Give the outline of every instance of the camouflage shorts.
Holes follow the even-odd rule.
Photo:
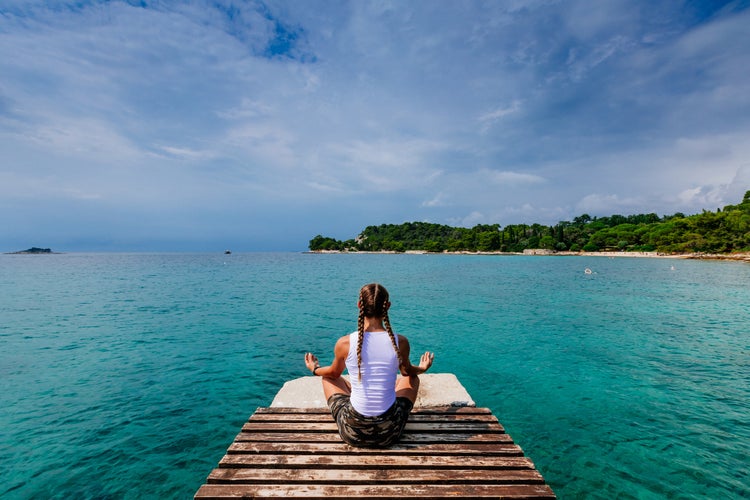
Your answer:
[[[335,394],[328,399],[328,405],[339,429],[339,433],[344,442],[356,447],[379,448],[389,447],[398,441],[402,433],[413,405],[409,398],[397,397],[395,402],[383,415],[371,417],[363,416],[352,407],[349,395]]]

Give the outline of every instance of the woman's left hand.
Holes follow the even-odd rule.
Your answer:
[[[421,357],[419,367],[423,372],[428,370],[431,366],[433,362],[434,358],[434,353],[429,352],[425,352]]]

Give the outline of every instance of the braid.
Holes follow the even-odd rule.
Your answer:
[[[389,335],[391,341],[398,358],[399,364],[399,370],[403,366],[403,362],[401,353],[396,341],[395,335],[392,329],[388,315],[387,311],[384,306],[383,318],[383,322]]]
[[[358,318],[358,333],[357,356],[358,375],[358,379],[361,383],[362,377],[362,347],[364,339],[364,320],[365,316],[363,311],[360,310]]]

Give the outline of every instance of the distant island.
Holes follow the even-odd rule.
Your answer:
[[[502,227],[498,224],[482,224],[467,228],[422,222],[411,222],[366,227],[356,238],[343,241],[319,235],[310,240],[309,249],[313,252],[458,252],[520,253],[543,249],[546,253],[595,252],[656,252],[666,254],[726,254],[750,252],[750,191],[746,191],[741,204],[727,206],[714,212],[704,210],[699,214],[687,216],[682,213],[661,217],[654,213],[624,216],[594,217],[584,214],[569,221],[562,221],[553,226],[518,224]]]
[[[13,252],[9,252],[9,254],[51,254],[56,253],[58,252],[54,252],[49,248],[45,248],[33,247],[26,250],[19,251]]]

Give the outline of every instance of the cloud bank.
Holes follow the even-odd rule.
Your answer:
[[[302,250],[316,233],[347,239],[367,225],[417,220],[453,224],[537,222],[550,225],[582,214],[696,212],[738,202],[750,185],[750,43],[748,2],[579,2],[533,1],[495,2],[380,2],[84,1],[8,1],[0,7],[0,221],[3,251],[44,245],[66,250]]]

